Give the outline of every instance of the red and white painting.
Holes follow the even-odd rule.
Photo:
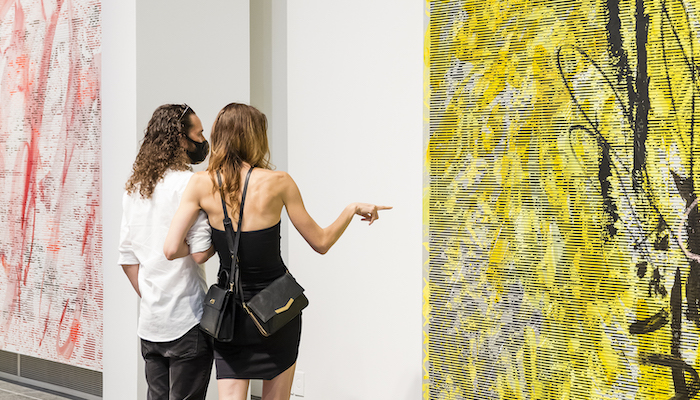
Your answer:
[[[102,367],[103,307],[101,179],[101,113],[100,96],[101,0],[0,0],[0,263],[0,349],[100,371]]]

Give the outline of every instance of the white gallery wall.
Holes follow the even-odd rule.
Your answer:
[[[166,103],[188,103],[201,118],[207,139],[215,116],[222,107],[231,101],[250,102],[249,0],[224,0],[195,3],[185,0],[103,0],[103,50],[105,62],[103,66],[103,116],[104,148],[103,152],[104,198],[105,348],[103,391],[104,399],[146,399],[146,389],[139,341],[136,335],[137,297],[120,267],[116,262],[123,187],[128,177],[147,123],[156,107]],[[211,260],[207,265],[207,275],[211,280],[216,277],[217,260]],[[207,398],[216,399],[216,385],[213,381]]]
[[[288,266],[307,290],[310,306],[304,312],[302,342],[297,370],[304,372],[305,400],[421,399],[422,377],[422,245],[423,107],[423,2],[399,0],[369,0],[349,2],[307,1],[287,1],[288,116],[287,135],[288,169],[300,188],[307,208],[321,226],[329,225],[349,202],[364,201],[394,206],[393,210],[381,213],[381,218],[370,227],[356,218],[336,245],[324,256],[315,254],[299,235],[290,233]]]
[[[395,206],[370,227],[356,218],[338,243],[324,256],[314,253],[290,224],[286,225],[284,254],[289,268],[307,290],[311,305],[304,312],[302,341],[297,368],[304,385],[292,399],[321,400],[421,399],[422,395],[422,277],[423,71],[424,2],[417,1],[382,0],[351,2],[325,2],[318,0],[266,2],[267,10],[254,0],[190,2],[184,0],[168,1],[103,0],[103,121],[105,318],[104,399],[144,399],[145,394],[139,344],[136,334],[137,299],[116,261],[123,184],[128,176],[145,125],[155,107],[165,102],[188,102],[202,119],[207,137],[217,111],[230,101],[251,102],[269,114],[273,162],[290,173],[301,189],[307,209],[321,226],[329,225],[348,203],[359,200]],[[267,19],[267,33],[257,30],[258,17],[250,19],[253,8]],[[209,263],[207,273],[213,278],[216,265]]]
[[[136,27],[135,0],[104,0],[102,4],[103,52],[101,91],[102,101],[102,155],[103,244],[104,308],[103,399],[138,399],[138,383],[140,375],[138,369],[138,354],[139,344],[136,332],[138,303],[128,282],[124,282],[123,272],[116,263],[121,215],[121,198],[124,183],[128,177],[137,146],[136,117]]]

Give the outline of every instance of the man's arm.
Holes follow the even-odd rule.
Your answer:
[[[139,297],[141,297],[138,282],[139,264],[133,264],[129,265],[122,265],[124,271],[132,285]]]

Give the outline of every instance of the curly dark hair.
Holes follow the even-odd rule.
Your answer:
[[[147,199],[151,198],[156,185],[163,177],[166,172],[170,170],[182,171],[191,169],[186,151],[183,146],[183,140],[192,126],[191,116],[196,113],[187,105],[167,104],[159,107],[155,110],[147,126],[141,146],[132,168],[133,172],[126,184],[125,188],[128,194],[139,193],[141,197]]]

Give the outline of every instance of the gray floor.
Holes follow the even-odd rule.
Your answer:
[[[71,399],[71,397],[65,397],[43,391],[39,389],[19,385],[2,380],[0,380],[0,400],[60,400]]]

